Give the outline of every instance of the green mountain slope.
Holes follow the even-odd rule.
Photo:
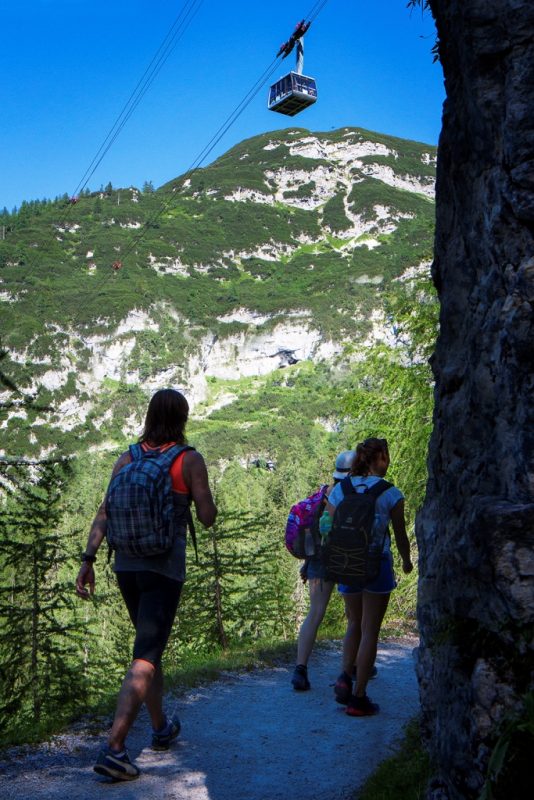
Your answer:
[[[137,431],[146,394],[161,385],[180,385],[196,405],[209,399],[220,406],[224,381],[266,376],[276,369],[304,361],[339,360],[346,342],[361,347],[392,334],[384,327],[383,298],[398,285],[398,277],[431,261],[435,148],[354,128],[322,133],[293,128],[247,139],[206,168],[174,180],[154,192],[112,188],[80,197],[75,206],[64,202],[27,203],[15,214],[2,217],[8,233],[0,245],[0,305],[3,345],[10,353],[4,368],[24,393],[55,410],[44,415],[30,407],[9,410],[3,421],[4,451],[44,455],[59,438],[68,452],[84,441],[93,445],[119,441]]]

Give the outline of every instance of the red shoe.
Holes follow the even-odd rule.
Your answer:
[[[351,716],[361,717],[366,716],[371,716],[377,714],[379,711],[379,705],[371,701],[366,694],[362,697],[350,696],[345,713]]]

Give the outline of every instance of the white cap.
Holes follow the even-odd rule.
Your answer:
[[[337,456],[335,464],[335,469],[332,478],[341,480],[349,474],[355,455],[355,450],[348,450],[342,452]]]

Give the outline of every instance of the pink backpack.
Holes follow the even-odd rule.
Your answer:
[[[296,558],[303,559],[319,554],[320,540],[318,525],[319,517],[324,507],[325,492],[329,486],[323,485],[320,489],[310,496],[298,502],[291,507],[288,517],[285,533],[285,545],[289,552]]]

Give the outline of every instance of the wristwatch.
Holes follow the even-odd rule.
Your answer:
[[[92,555],[87,553],[83,553],[82,556],[82,562],[88,562],[92,564],[96,561],[96,555]]]

